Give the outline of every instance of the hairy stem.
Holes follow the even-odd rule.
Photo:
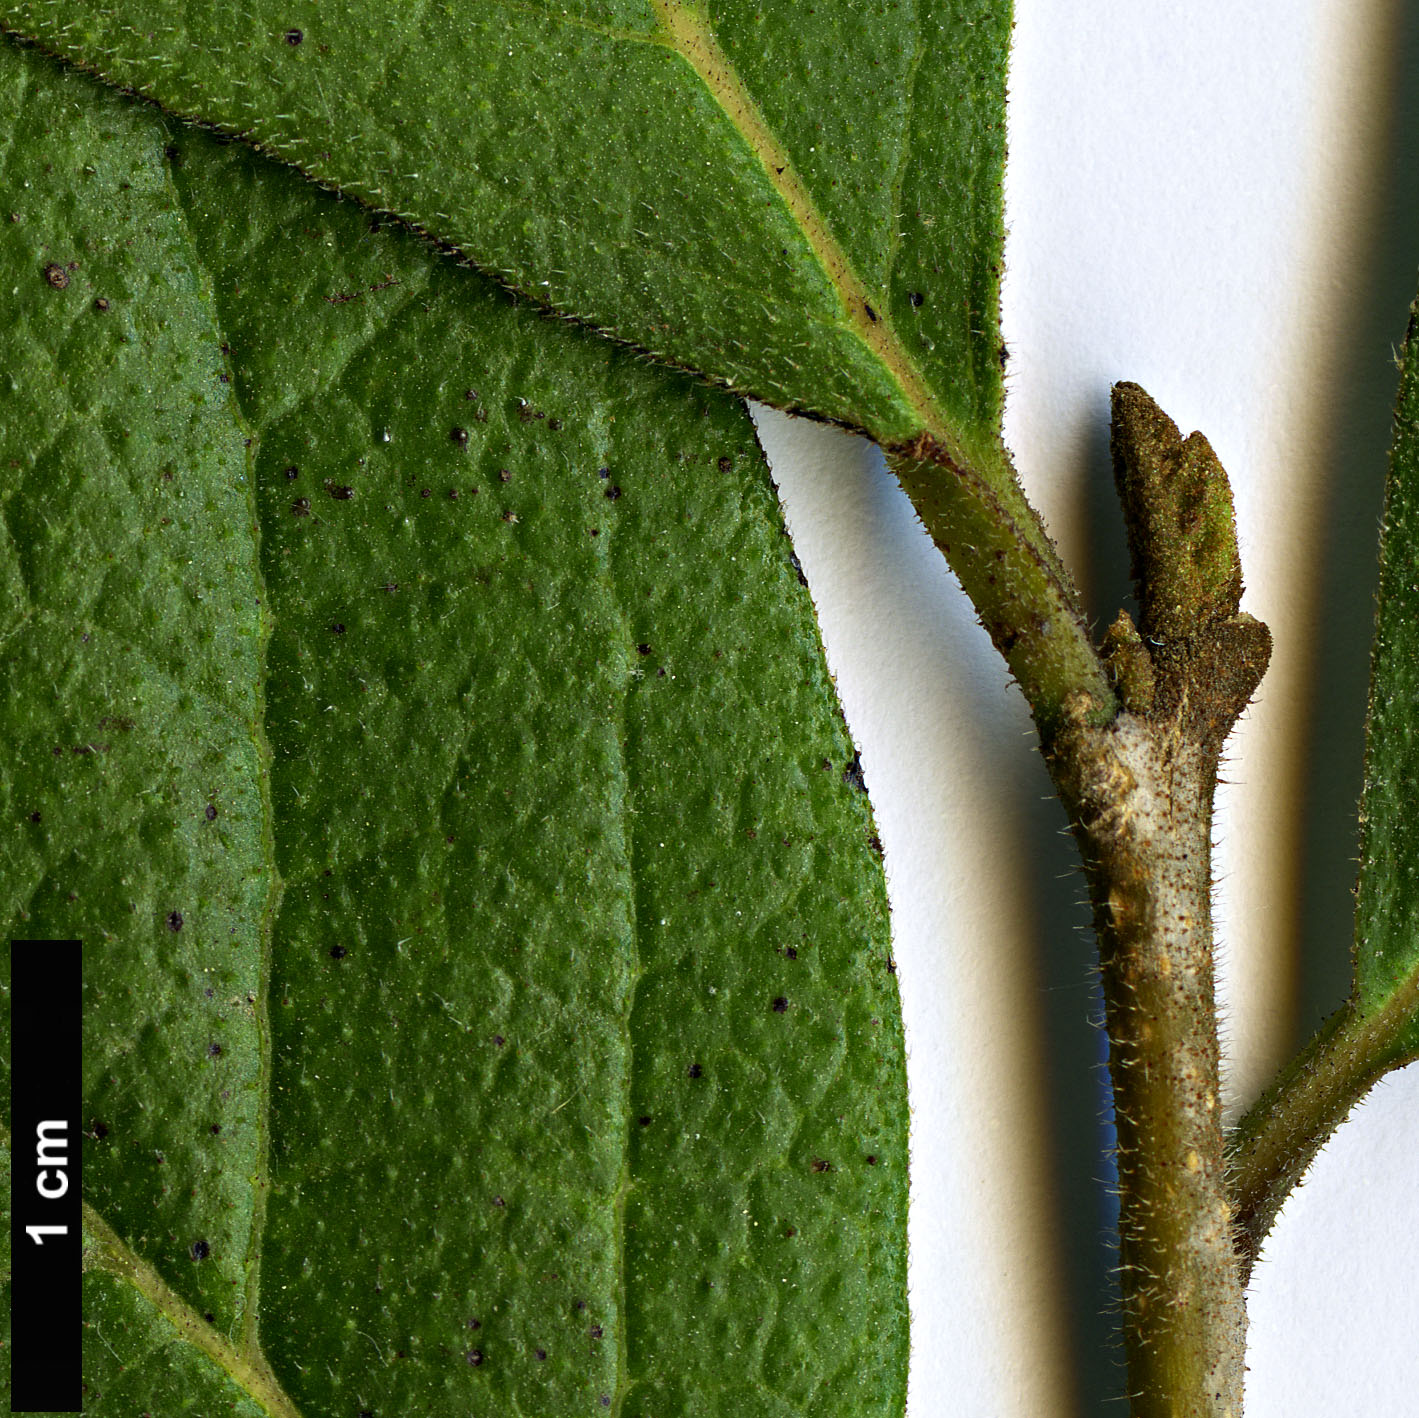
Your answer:
[[[1362,1015],[1353,1002],[1331,1017],[1242,1120],[1228,1144],[1231,1184],[1245,1279],[1281,1207],[1329,1136],[1381,1076],[1414,1057],[1396,1044],[1411,1027],[1419,1004],[1419,973],[1415,975],[1379,1009]]]
[[[1241,1418],[1246,1324],[1242,1270],[1235,1242],[1219,1106],[1219,1055],[1214,992],[1210,854],[1213,799],[1221,747],[1262,676],[1271,648],[1266,627],[1239,612],[1241,579],[1227,478],[1205,439],[1181,434],[1141,389],[1123,384],[1114,389],[1113,460],[1128,529],[1142,630],[1123,612],[1104,640],[1107,669],[1123,708],[1108,724],[1092,721],[1081,698],[1067,701],[1065,722],[1044,749],[1084,859],[1100,946],[1117,1135],[1124,1338],[1134,1418]]]
[[[1027,698],[1043,741],[1047,746],[1066,718],[1066,707],[1072,703],[1092,723],[1107,723],[1118,707],[1105,668],[1085,626],[1076,589],[1039,517],[1025,497],[1002,450],[1000,466],[985,470],[957,461],[940,445],[924,436],[909,447],[888,452],[888,463],[910,498],[927,531],[947,559]]]
[[[1270,655],[1267,628],[1239,611],[1242,581],[1227,477],[1204,437],[1185,438],[1139,387],[1120,384],[1113,399],[1115,471],[1130,541],[1142,625],[1121,614],[1099,653],[1089,636],[1071,580],[1005,457],[981,467],[927,435],[888,452],[889,462],[1030,702],[1044,753],[1083,856],[1100,944],[1117,1127],[1124,1334],[1134,1418],[1242,1418],[1245,1324],[1243,1263],[1236,1243],[1219,1106],[1219,1052],[1214,995],[1210,857],[1213,798],[1222,743],[1254,691]]]
[[[1108,729],[1066,734],[1054,764],[1086,865],[1101,953],[1117,1135],[1124,1338],[1134,1418],[1241,1418],[1245,1321],[1243,1290],[1233,1243],[1219,1107],[1219,1050],[1215,1015],[1210,906],[1210,828],[1216,757],[1173,722],[1158,724],[1125,711]]]

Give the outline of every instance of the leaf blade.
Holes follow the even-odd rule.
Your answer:
[[[1412,310],[1401,370],[1380,543],[1380,577],[1361,806],[1361,860],[1357,890],[1351,998],[1313,1036],[1242,1119],[1228,1145],[1231,1195],[1244,1263],[1249,1269],[1285,1200],[1331,1134],[1384,1073],[1413,1060],[1419,1050],[1419,833],[1407,809],[1408,787],[1419,767],[1414,721],[1419,698],[1419,587],[1413,576],[1419,548],[1419,351],[1415,341],[1417,305]]]
[[[1412,786],[1419,771],[1419,585],[1414,574],[1419,561],[1419,332],[1419,315],[1411,311],[1395,418],[1395,431],[1381,532],[1380,574],[1361,808],[1361,863],[1357,890],[1355,974],[1357,1010],[1373,1016],[1406,991],[1411,995],[1419,970],[1419,828],[1412,814]],[[1419,1008],[1410,1007],[1410,1023],[1399,1030],[1392,1046],[1398,1055],[1419,1049]]]
[[[143,446],[185,437],[174,479],[199,512],[161,572],[124,583],[138,620],[168,621],[166,586],[212,539],[241,530],[248,719],[264,684],[271,793],[254,731],[214,800],[186,785],[190,852],[215,853],[242,780],[248,815],[267,815],[284,894],[268,922],[271,861],[255,827],[226,904],[205,895],[174,930],[156,904],[138,914],[149,983],[134,1001],[129,929],[98,964],[116,972],[89,1043],[93,1097],[85,1170],[113,1227],[186,1303],[254,1346],[257,1310],[265,1355],[307,1416],[376,1401],[390,1411],[463,1412],[470,1400],[578,1413],[637,1385],[767,1414],[837,1381],[848,1412],[891,1413],[904,1385],[905,1098],[881,884],[865,806],[839,770],[851,755],[755,443],[737,405],[513,308],[503,295],[242,152],[181,132],[5,47],[0,61],[46,77],[44,160],[81,170],[84,148],[57,135],[58,119],[92,105],[90,138],[137,151],[148,189],[107,167],[81,202],[60,183],[43,225],[83,236],[83,261],[60,292],[24,250],[15,276],[88,312],[89,282],[124,272],[131,229],[169,236],[156,268],[196,268],[183,292],[201,321],[191,390],[167,377],[173,355],[128,380],[129,401],[162,414]],[[94,937],[87,841],[72,860],[56,848],[53,889],[27,906],[34,929]],[[141,758],[180,780],[208,731],[156,710]],[[117,355],[141,363],[177,320],[129,288],[108,309],[137,334]],[[167,516],[161,461],[128,466],[118,439],[117,468]],[[29,524],[12,540],[30,586],[63,582],[36,562]],[[254,1174],[267,1202],[191,1188],[204,1177],[229,1187]],[[7,509],[34,507],[33,488],[6,475]],[[208,600],[191,604],[210,618],[214,644],[234,617]],[[238,916],[240,954],[220,961],[221,927]],[[211,1225],[229,1211],[246,1215],[254,1241]],[[125,818],[74,822],[101,845]],[[49,711],[32,696],[7,717],[41,724]],[[216,490],[248,510],[256,517],[210,515]],[[128,1063],[135,1033],[150,1083],[135,1086]],[[702,1322],[691,1336],[669,1322],[690,1301]],[[204,390],[212,423],[188,415],[184,396]],[[13,413],[14,458],[34,461]],[[24,777],[56,771],[37,751]],[[69,309],[52,343],[69,350]],[[106,465],[86,465],[90,498]]]
[[[249,20],[215,15],[203,33],[186,31],[160,2],[54,16],[41,4],[11,5],[5,23],[176,110],[246,135],[315,176],[452,241],[476,263],[563,312],[766,401],[850,423],[891,444],[926,432],[987,466],[999,465],[1000,353],[996,300],[1003,235],[1000,196],[1008,7],[990,0],[928,0],[910,9],[818,8],[810,22],[798,6],[615,5],[555,16],[534,7],[499,7],[459,21],[435,5],[386,16],[346,9],[334,24],[312,7],[260,7]],[[874,78],[875,68],[911,87],[902,95]],[[778,62],[788,65],[795,86],[782,86]]]

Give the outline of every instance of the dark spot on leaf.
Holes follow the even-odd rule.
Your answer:
[[[924,295],[920,292],[913,291],[908,293],[908,298],[909,302],[913,308],[920,308],[924,302]]]
[[[207,1051],[208,1055],[212,1057],[220,1057],[223,1052],[223,1048],[220,1043],[215,1041],[209,1044]]]
[[[484,1355],[482,1351],[478,1349],[473,1349],[468,1351],[465,1357],[467,1362],[471,1366],[476,1367],[481,1366],[484,1361]]]
[[[593,1340],[598,1340],[602,1338],[604,1333],[602,1325],[598,1324],[593,1324],[590,1328],[589,1332],[590,1336]]]
[[[291,509],[292,515],[302,517],[310,515],[311,505],[308,498],[303,497],[295,499],[292,504]]]
[[[476,401],[480,398],[478,391],[470,388],[464,391],[464,399],[468,401]]]
[[[638,653],[643,656],[649,656],[652,652],[652,647],[646,643],[639,643],[636,647]]]
[[[789,560],[801,585],[807,586],[808,582],[798,555],[790,548],[789,553]]]
[[[869,318],[873,323],[877,322],[879,318],[873,307],[868,302],[864,301],[864,309]]]
[[[212,1135],[219,1135],[222,1130],[222,1125],[218,1123],[215,1123],[210,1126],[209,1130]]]
[[[507,1205],[504,1199],[501,1195],[495,1195],[492,1202],[494,1207],[503,1208]]]
[[[285,470],[285,477],[289,480],[295,480],[299,475],[299,467],[296,465],[288,465]]]
[[[455,488],[448,489],[448,495],[449,500],[456,501],[459,496],[458,490]]]
[[[650,1125],[652,1121],[652,1117],[649,1115],[643,1115],[638,1118],[639,1125],[643,1127]]]
[[[344,945],[337,945],[331,947],[329,951],[330,957],[338,961],[346,958],[348,951]]]
[[[814,1158],[811,1165],[813,1173],[828,1173],[831,1169],[831,1165],[827,1160]]]
[[[548,428],[552,431],[561,431],[563,425],[561,420],[556,418],[548,419]]]
[[[90,1136],[95,1140],[100,1141],[106,1138],[109,1134],[109,1128],[105,1123],[94,1118],[91,1122]]]
[[[497,1047],[503,1047],[506,1041],[503,1035],[495,1035],[493,1041]]]
[[[796,1237],[798,1233],[796,1228],[790,1226],[785,1229],[784,1234],[786,1238],[792,1238]]]
[[[868,1165],[876,1166],[878,1160],[876,1156],[869,1154],[865,1159]]]
[[[165,157],[170,164],[175,167],[180,167],[183,161],[183,157],[180,149],[175,145],[165,145],[164,152]]]
[[[427,488],[423,488],[420,493],[421,498],[428,499],[431,495],[431,490]]]
[[[42,820],[42,815],[40,811],[36,810],[30,813],[29,819],[32,823],[39,824]]]
[[[875,833],[870,833],[867,837],[867,842],[869,846],[879,857],[884,855],[884,849],[879,835]]]
[[[598,476],[602,479],[609,479],[611,475],[609,467],[602,467],[598,469]]]
[[[702,1077],[703,1073],[702,1066],[698,1063],[689,1065],[688,1074],[689,1078],[696,1079]]]
[[[897,966],[895,960],[889,956],[886,961],[886,968],[890,974],[895,974]]]
[[[209,1323],[215,1323],[215,1316],[210,1312],[204,1313],[204,1319]]]
[[[535,1350],[535,1358],[539,1361],[545,1361],[547,1358],[547,1352],[545,1349],[539,1348]]]
[[[210,1254],[210,1244],[204,1239],[200,1239],[193,1242],[190,1248],[191,1258],[195,1261],[205,1260]]]
[[[862,792],[866,792],[866,787],[860,760],[860,753],[855,752],[853,757],[845,767],[842,776],[844,783]]]
[[[292,47],[300,45],[303,41],[304,37],[303,31],[294,27],[287,30],[284,35],[285,42]]]
[[[332,499],[339,500],[351,500],[354,495],[354,489],[347,485],[337,485],[332,482],[326,482],[326,490]]]
[[[728,456],[721,456],[718,460],[718,468],[721,473],[728,473],[732,470],[733,464],[732,459]]]
[[[481,1321],[477,1318],[470,1318],[467,1322],[467,1328],[475,1331],[481,1329]]]
[[[574,1303],[574,1308],[579,1311],[583,1311],[587,1308],[587,1304],[585,1300],[578,1299]]]
[[[512,474],[510,470],[503,468],[498,470],[498,477],[501,482],[506,483],[510,482],[512,478]]]
[[[784,955],[790,960],[796,960],[798,957],[798,952],[796,947],[790,946],[784,949]]]
[[[600,1403],[602,1407],[607,1408],[611,1407],[611,1399],[609,1395],[600,1395]]]
[[[93,303],[94,310],[99,313],[106,313],[110,308],[110,303],[108,299],[103,297],[96,297]]]
[[[175,933],[181,930],[184,923],[184,919],[181,913],[175,910],[170,912],[166,919],[166,923],[169,930]]]
[[[53,288],[62,290],[70,284],[70,277],[68,273],[60,264],[50,263],[44,267],[43,273],[46,281]]]
[[[343,623],[336,622],[332,624],[330,628],[332,633],[338,635],[344,635],[346,628]]]
[[[218,815],[218,811],[214,805],[209,803],[204,810],[204,815],[208,821],[212,821],[216,819]]]
[[[621,488],[616,484],[605,489],[604,495],[609,500],[614,501],[619,499],[622,494]]]
[[[469,440],[469,433],[465,428],[458,426],[453,426],[450,431],[450,439],[456,444],[461,447],[467,447]]]
[[[774,998],[772,1007],[775,1012],[781,1013],[786,1012],[789,1006],[787,998],[782,996]]]

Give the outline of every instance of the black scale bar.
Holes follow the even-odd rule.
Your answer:
[[[80,1183],[81,1017],[81,946],[78,940],[11,940],[11,1068],[12,1360],[11,1413],[79,1413],[81,1409],[81,1187]]]

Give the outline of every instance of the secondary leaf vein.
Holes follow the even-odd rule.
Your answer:
[[[101,1269],[130,1284],[171,1323],[182,1339],[211,1358],[254,1400],[264,1406],[272,1418],[301,1418],[300,1412],[259,1354],[243,1354],[173,1291],[151,1266],[136,1255],[87,1201],[81,1207],[86,1238],[84,1269]]]
[[[256,427],[243,405],[239,377],[230,385],[232,410],[245,435],[246,457],[244,484],[252,534],[252,578],[262,610],[257,680],[249,729],[258,762],[263,870],[269,886],[258,934],[258,983],[254,993],[254,1009],[259,1045],[258,1144],[256,1174],[252,1179],[252,1218],[246,1258],[243,1303],[243,1347],[247,1362],[269,1374],[259,1338],[261,1255],[270,1182],[270,1105],[272,1066],[269,1008],[274,925],[284,888],[276,860],[273,805],[270,788],[270,769],[273,757],[265,726],[266,710],[267,650],[272,629],[267,588],[261,566],[261,530],[255,487]],[[169,166],[168,180],[192,246],[195,267],[206,277],[205,299],[220,346],[228,349],[215,283],[203,255],[182,185]]]

